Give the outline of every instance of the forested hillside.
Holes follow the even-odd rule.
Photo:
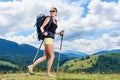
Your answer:
[[[93,55],[88,57],[84,57],[79,59],[76,59],[68,61],[66,63],[65,62],[61,68],[61,70],[69,72],[78,72],[93,73],[120,73],[120,53],[106,53],[108,54],[100,55]]]

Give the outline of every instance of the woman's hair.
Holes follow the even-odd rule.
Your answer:
[[[54,9],[57,13],[57,8],[56,7],[52,7],[52,9]]]

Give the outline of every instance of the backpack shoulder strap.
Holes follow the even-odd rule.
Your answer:
[[[55,20],[57,24],[57,20],[55,18]]]

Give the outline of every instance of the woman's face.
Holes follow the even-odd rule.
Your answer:
[[[57,15],[57,13],[55,9],[53,7],[50,11],[50,15],[53,17]]]

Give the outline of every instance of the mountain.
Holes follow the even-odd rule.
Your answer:
[[[80,52],[72,51],[67,51],[64,53],[60,53],[69,57],[78,58],[80,58],[84,56],[90,56],[88,54]]]
[[[27,44],[20,44],[19,46],[19,44],[12,41],[7,40],[3,39],[0,39],[0,53],[1,57],[3,54],[4,56],[7,55],[14,55],[18,54],[26,56],[33,56],[34,54],[37,50],[36,48]]]
[[[120,53],[120,49],[115,49],[117,50],[112,50],[106,51],[108,50],[104,51],[102,51],[92,54],[95,55],[99,54],[103,54],[116,53]]]
[[[32,61],[37,51],[37,48],[27,44],[19,44],[15,42],[3,39],[0,39],[0,61],[5,61],[15,65],[19,66],[20,71],[21,70],[25,70],[24,71],[26,70],[26,66],[32,63]],[[65,55],[61,54],[61,58],[60,65],[62,65],[65,61],[69,60],[70,57],[68,57]],[[56,68],[58,60],[58,57],[59,53],[57,52],[55,52],[55,57],[53,65],[53,68],[57,69]],[[38,66],[42,68],[42,69],[45,68],[43,69],[47,68],[45,66],[47,63],[47,61],[46,61],[42,63]],[[37,57],[38,58],[44,55],[43,53],[45,52],[42,50],[40,50],[40,52]]]
[[[11,55],[14,56],[16,55],[25,56],[23,57],[28,56],[35,56],[36,51],[37,53],[37,48],[27,44],[19,44],[15,42],[3,39],[0,39],[0,56],[6,56],[4,55],[8,56]],[[43,50],[40,50],[40,54],[43,55]]]
[[[115,49],[117,50],[113,50],[109,51],[112,53],[116,52],[114,53],[120,53],[120,49]]]
[[[15,42],[3,39],[0,39],[0,56],[11,56],[15,58],[16,56],[16,58],[19,57],[30,57],[28,56],[33,57],[34,57],[37,51],[37,48],[27,44],[19,44]],[[66,60],[69,59],[67,60],[74,58],[79,58],[83,56],[89,56],[85,53],[72,51],[66,51],[68,52],[60,53],[61,55],[61,60]],[[44,51],[42,50],[40,50],[40,54],[37,56],[39,57],[43,56]],[[58,58],[58,56],[59,52],[56,52],[55,50],[55,57]]]

